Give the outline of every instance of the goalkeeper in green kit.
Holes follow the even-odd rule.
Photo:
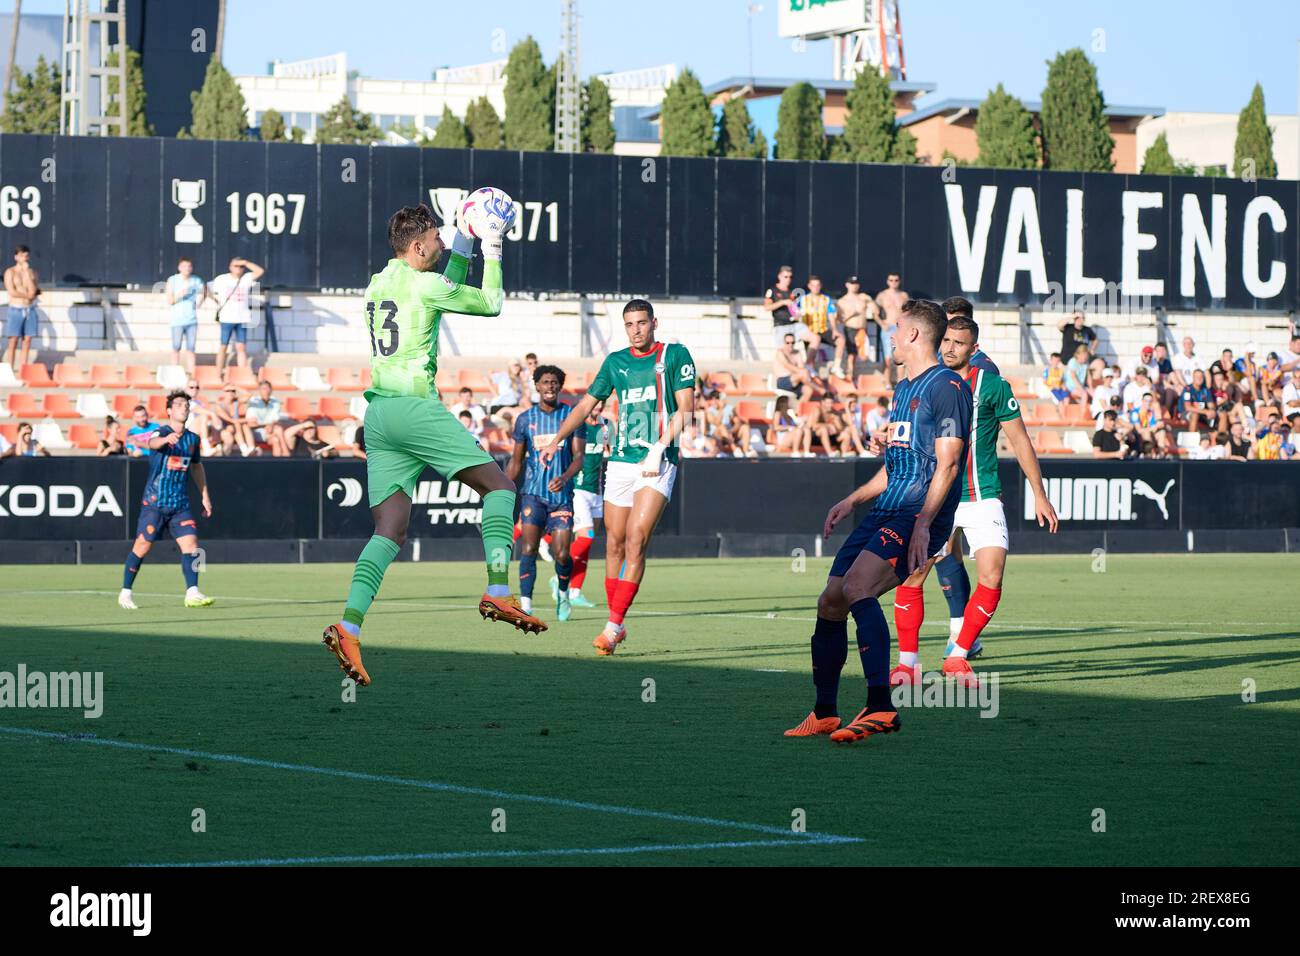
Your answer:
[[[508,587],[516,490],[497,464],[441,402],[435,384],[439,322],[444,312],[484,316],[498,316],[502,306],[502,240],[514,220],[514,204],[496,189],[471,226],[480,236],[484,264],[482,289],[460,284],[467,275],[474,239],[464,230],[445,229],[452,253],[444,274],[432,271],[446,248],[435,214],[423,204],[398,210],[388,222],[388,237],[395,256],[370,282],[364,299],[371,351],[372,386],[364,393],[369,403],[365,416],[368,493],[376,531],[358,557],[342,620],[325,628],[323,641],[344,671],[361,686],[371,683],[361,659],[360,634],[364,618],[380,587],[385,572],[405,541],[415,483],[426,466],[475,490],[482,498],[481,528],[487,565],[487,588],[478,606],[483,618],[510,622],[522,631],[546,631],[544,622],[524,612]]]

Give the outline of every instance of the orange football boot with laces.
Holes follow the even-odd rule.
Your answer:
[[[360,641],[347,633],[341,623],[328,626],[323,633],[323,642],[335,657],[341,669],[360,686],[370,685],[371,680],[362,663]]]
[[[892,669],[889,676],[889,682],[891,686],[897,686],[919,684],[923,681],[920,666],[910,667],[900,664]]]
[[[487,620],[508,622],[518,629],[527,633],[538,633],[548,630],[548,626],[539,618],[524,612],[517,597],[513,595],[505,597],[492,597],[485,593],[480,601],[479,610],[482,617]]]
[[[873,735],[897,732],[901,727],[901,719],[896,711],[880,711],[872,712],[864,708],[852,722],[845,727],[832,733],[829,739],[838,743],[849,743],[861,740]]]
[[[609,656],[615,653],[616,649],[627,638],[627,630],[625,629],[615,636],[612,636],[604,631],[593,640],[592,644],[596,649],[599,656]]]
[[[823,718],[818,718],[814,710],[800,724],[784,732],[785,737],[804,737],[830,734],[840,728],[841,720],[838,716]]]

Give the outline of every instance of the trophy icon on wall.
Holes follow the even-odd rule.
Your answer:
[[[176,224],[174,231],[175,242],[180,243],[197,244],[203,242],[203,226],[193,217],[193,210],[203,205],[206,198],[206,180],[188,181],[175,178],[172,181],[172,202],[185,211],[182,220]]]
[[[449,226],[458,226],[459,213],[461,204],[468,195],[468,190],[462,188],[452,187],[431,188],[429,190],[430,203],[435,213],[443,224]]]

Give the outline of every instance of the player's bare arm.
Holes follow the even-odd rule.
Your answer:
[[[960,471],[966,443],[963,438],[953,437],[935,438],[936,467],[921,510],[917,516],[909,542],[908,557],[908,575],[924,567],[929,559],[929,531],[931,523],[941,507]]]
[[[1040,528],[1046,524],[1051,533],[1057,533],[1059,520],[1043,486],[1041,467],[1022,418],[1018,417],[1001,423],[1008,443],[1033,491],[1035,499],[1035,512]]]
[[[852,513],[856,507],[874,499],[884,492],[888,482],[887,468],[882,466],[869,481],[832,506],[824,522],[823,537],[829,537],[837,524]]]
[[[195,484],[200,493],[203,514],[204,518],[211,517],[213,511],[207,483],[205,470],[202,462],[195,462],[192,466],[191,471]]]
[[[522,475],[526,454],[525,441],[516,441],[512,450],[511,457],[506,466],[505,471],[506,476],[517,488]]]

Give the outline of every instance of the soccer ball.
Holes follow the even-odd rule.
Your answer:
[[[460,208],[459,223],[474,238],[484,238],[491,230],[501,234],[509,230],[516,216],[516,206],[510,196],[502,190],[494,187],[484,187],[474,191],[465,199]]]

